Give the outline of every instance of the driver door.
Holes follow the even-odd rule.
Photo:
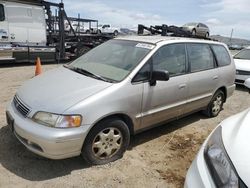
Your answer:
[[[188,80],[188,75],[186,74],[187,68],[186,55],[185,48],[185,44],[170,44],[162,47],[154,54],[151,60],[153,70],[164,70],[169,72],[170,78],[168,81],[157,81],[156,85],[152,86],[147,82],[144,82],[144,88],[142,106],[142,121],[141,128],[143,129],[148,127],[165,121],[171,119],[177,118],[182,114],[185,107],[187,98]]]

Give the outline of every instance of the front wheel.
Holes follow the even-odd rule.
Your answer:
[[[218,91],[214,94],[214,95],[207,108],[206,111],[204,111],[207,116],[210,117],[216,117],[222,109],[225,97],[223,92],[220,90]]]
[[[105,164],[116,160],[122,157],[127,148],[128,148],[130,139],[130,133],[128,127],[125,122],[119,119],[107,119],[95,125],[89,133],[85,140],[85,142],[82,151],[82,155],[83,157],[88,163],[98,165]]]

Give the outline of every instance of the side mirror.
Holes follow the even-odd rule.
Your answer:
[[[152,86],[156,85],[156,81],[168,81],[169,79],[169,75],[168,71],[166,71],[156,70],[152,72],[152,76],[150,80],[150,85]]]
[[[248,78],[249,79],[246,79],[244,84],[248,89],[250,94],[250,78]]]

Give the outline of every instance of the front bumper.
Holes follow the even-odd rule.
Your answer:
[[[244,85],[245,80],[249,78],[250,78],[250,75],[242,75],[236,74],[235,79],[235,83],[240,85]]]
[[[204,156],[204,152],[205,144],[207,143],[204,143],[201,148],[195,159],[192,163],[187,173],[184,187],[187,188],[216,188],[209,171],[205,162]]]
[[[48,127],[39,124],[33,121],[29,118],[26,118],[19,113],[14,106],[13,102],[7,107],[7,111],[14,120],[13,128],[13,132],[20,142],[26,146],[29,150],[41,156],[52,159],[62,159],[80,155],[82,147],[84,140],[87,135],[90,126],[85,125],[78,128],[61,129]]]

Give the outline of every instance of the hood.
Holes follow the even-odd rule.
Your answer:
[[[250,139],[250,109],[247,110],[230,118],[226,121],[228,123],[223,123],[222,126],[222,137],[224,144],[226,150],[236,170],[240,177],[243,181],[249,188],[250,184],[250,145],[249,147]]]
[[[234,59],[235,64],[236,68],[236,70],[250,71],[250,60],[236,59]]]
[[[112,83],[109,83],[86,76],[75,72],[64,67],[60,67],[44,73],[24,83],[17,92],[18,98],[31,108],[33,113],[37,111],[44,111],[62,114],[65,110],[79,102],[99,92],[112,85]]]

